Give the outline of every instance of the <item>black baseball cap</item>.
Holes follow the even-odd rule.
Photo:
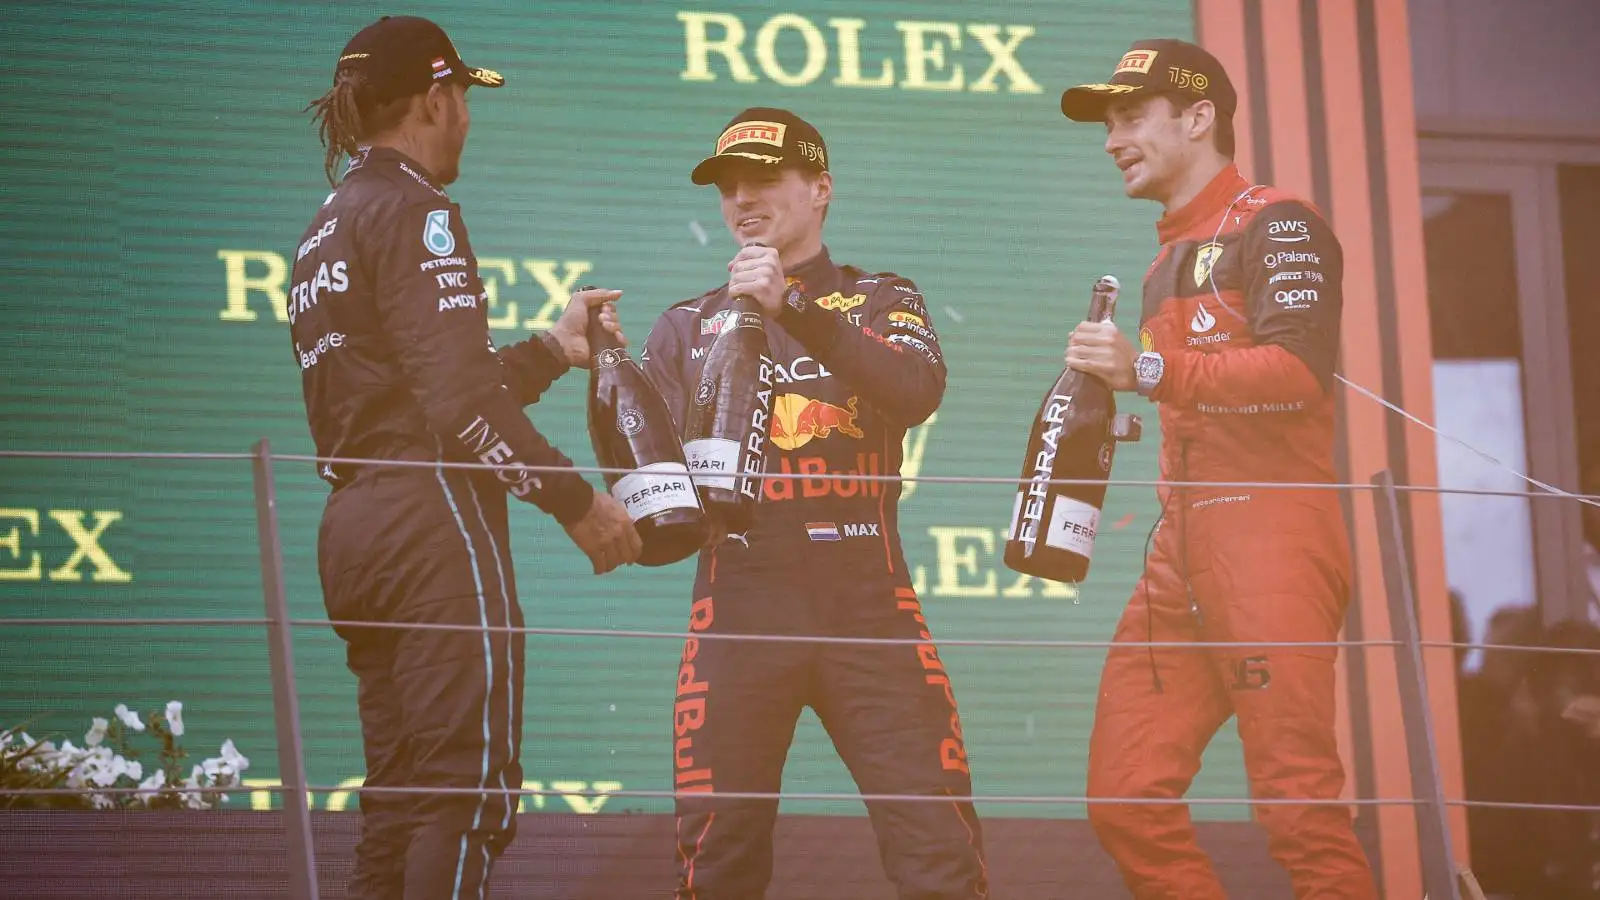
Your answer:
[[[1115,100],[1138,92],[1154,93],[1161,92],[1181,93],[1212,101],[1220,115],[1233,116],[1237,106],[1237,95],[1221,63],[1211,54],[1195,44],[1175,39],[1149,39],[1135,42],[1120,59],[1107,82],[1077,85],[1063,92],[1060,109],[1068,118],[1081,122],[1103,122],[1109,105]]]
[[[380,99],[391,99],[423,92],[434,82],[447,80],[489,87],[501,87],[505,80],[497,71],[467,66],[442,28],[428,19],[410,16],[384,16],[356,33],[345,46],[336,65],[335,80],[341,71],[355,70],[365,74]]]
[[[692,172],[691,179],[696,185],[707,185],[714,182],[719,171],[733,160],[747,160],[775,166],[785,165],[819,172],[828,171],[826,145],[816,128],[792,112],[778,108],[756,107],[744,110],[731,120],[718,137],[713,154],[699,163]]]

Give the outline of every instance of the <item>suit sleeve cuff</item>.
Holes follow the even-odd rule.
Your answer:
[[[594,489],[579,473],[571,472],[546,477],[543,506],[562,526],[569,527],[581,520],[588,512],[593,503]]]
[[[540,363],[549,367],[553,377],[563,374],[572,367],[559,342],[548,330],[538,335],[538,340],[527,342],[531,348],[536,348],[533,352],[537,355],[545,357]]]

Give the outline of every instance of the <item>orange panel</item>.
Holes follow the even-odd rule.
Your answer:
[[[1381,386],[1383,374],[1374,251],[1370,236],[1373,216],[1360,66],[1360,48],[1354,0],[1323,0],[1319,6],[1331,189],[1331,214],[1345,251],[1342,359],[1345,377],[1366,387]],[[1404,734],[1393,725],[1401,719],[1394,654],[1389,648],[1366,651],[1372,763],[1371,783],[1376,796],[1386,798],[1410,797],[1411,789]],[[1390,640],[1392,636],[1371,492],[1360,492],[1353,506],[1358,599],[1367,640]],[[1415,897],[1421,894],[1420,862],[1414,810],[1408,806],[1387,806],[1378,811],[1385,897]],[[1388,466],[1384,410],[1363,397],[1349,395],[1346,407],[1351,478],[1361,483]]]
[[[1403,4],[1378,3],[1376,10],[1392,238],[1401,346],[1422,348],[1431,344],[1408,16]],[[1442,518],[1438,495],[1413,493],[1410,500],[1414,568],[1422,639],[1449,642],[1452,638],[1442,536]],[[1424,648],[1424,658],[1443,789],[1447,798],[1464,797],[1454,656],[1450,648]],[[1434,421],[1430,353],[1402,353],[1401,357],[1403,396],[1400,405],[1426,421]],[[1438,485],[1436,446],[1433,433],[1413,424],[1407,429],[1407,464],[1412,484]],[[1457,860],[1468,860],[1466,808],[1452,808],[1451,831]]]
[[[1300,5],[1293,2],[1262,2],[1263,43],[1274,179],[1275,185],[1305,198],[1311,198],[1313,193],[1309,139],[1307,100],[1302,43]]]
[[[1244,20],[1242,0],[1196,0],[1197,41],[1223,64],[1238,94],[1238,108],[1234,119],[1236,132],[1240,137],[1236,152],[1236,160],[1242,174],[1247,178],[1253,177],[1253,152],[1250,142],[1244,138],[1251,133],[1250,98],[1246,75],[1247,71]]]

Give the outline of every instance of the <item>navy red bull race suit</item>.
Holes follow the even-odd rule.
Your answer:
[[[1327,224],[1312,207],[1269,186],[1252,186],[1230,165],[1190,203],[1158,221],[1161,251],[1145,277],[1141,344],[1164,358],[1164,370],[1149,396],[1158,403],[1162,430],[1161,473],[1163,481],[1334,483],[1332,382],[1340,335],[1342,250]],[[1345,781],[1335,737],[1335,648],[1113,648],[1106,659],[1090,749],[1088,791],[1092,797],[1181,797],[1188,789],[1209,739],[1232,716],[1236,716],[1253,797],[1338,799]],[[1161,488],[1162,515],[1145,571],[1115,632],[1115,642],[1329,642],[1337,640],[1349,598],[1350,558],[1340,499],[1333,489]],[[1199,849],[1186,805],[1090,805],[1090,821],[1139,900],[1224,900],[1225,894],[1206,855]],[[1353,834],[1348,807],[1265,805],[1254,809],[1275,859],[1287,869],[1299,900],[1364,900],[1377,897],[1369,865]]]
[[[767,471],[803,477],[767,480],[750,530],[700,554],[686,644],[677,678],[673,734],[680,900],[751,900],[762,897],[771,876],[776,799],[716,799],[711,792],[777,792],[799,715],[806,705],[815,710],[863,794],[969,797],[971,784],[954,694],[907,573],[897,529],[898,482],[840,480],[839,475],[898,475],[904,432],[934,413],[943,396],[946,372],[933,324],[917,287],[906,278],[834,265],[825,251],[787,273],[788,306],[765,326],[775,372]],[[970,801],[867,801],[886,872],[904,900],[988,896],[979,824]],[[681,421],[688,393],[731,303],[726,286],[666,310],[646,340],[645,368]],[[919,642],[877,645],[699,639],[701,634],[754,634],[894,639]]]

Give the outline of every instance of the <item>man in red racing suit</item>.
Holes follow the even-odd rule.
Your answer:
[[[1084,324],[1074,331],[1067,363],[1105,378],[1115,390],[1137,390],[1160,405],[1162,481],[1333,483],[1334,409],[1331,392],[1340,329],[1342,260],[1340,245],[1317,210],[1277,189],[1247,182],[1232,162],[1231,116],[1237,99],[1219,62],[1192,43],[1162,40],[1135,42],[1108,84],[1076,86],[1062,96],[1063,113],[1078,121],[1103,121],[1128,196],[1161,201],[1160,252],[1145,277],[1139,356],[1112,323]],[[1345,779],[1335,739],[1335,647],[1318,647],[1112,648],[1105,662],[1090,749],[1088,791],[1090,798],[1180,798],[1188,789],[1209,739],[1232,716],[1236,716],[1253,798],[1338,799]],[[1332,642],[1338,638],[1349,595],[1350,562],[1341,504],[1335,490],[1221,487],[1162,488],[1153,551],[1115,634],[1114,642]],[[1186,805],[1090,804],[1090,821],[1135,898],[1218,900],[1226,896],[1209,860],[1197,845]],[[1296,898],[1364,900],[1377,897],[1371,870],[1341,805],[1258,805],[1273,857],[1289,871]]]

